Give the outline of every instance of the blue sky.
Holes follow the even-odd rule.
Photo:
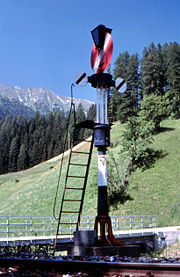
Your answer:
[[[144,47],[149,45],[152,41],[156,44],[176,41],[180,43],[180,0],[71,0],[0,0],[0,83],[6,84],[12,86],[19,86],[35,88],[41,87],[46,88],[59,95],[70,96],[70,89],[75,73],[80,70],[84,71],[90,76],[93,72],[90,65],[90,58],[93,42],[90,31],[100,24],[103,24],[112,29],[112,36],[114,49],[111,63],[112,67],[119,53],[127,51],[131,54],[136,52],[141,55]],[[74,96],[89,99],[95,101],[95,90],[88,85],[82,88],[78,87],[74,88]]]

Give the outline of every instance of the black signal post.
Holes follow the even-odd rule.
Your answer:
[[[107,99],[108,91],[113,83],[112,76],[109,74],[101,73],[91,75],[88,79],[92,86],[96,88],[96,123],[94,129],[94,144],[98,151],[98,216],[108,216],[108,205],[107,184],[107,158],[106,151],[110,144],[110,126],[108,121],[107,108]]]
[[[108,214],[107,172],[107,157],[106,153],[107,149],[110,145],[110,126],[108,121],[107,104],[107,96],[111,86],[115,86],[115,81],[113,81],[111,75],[103,72],[108,66],[110,62],[113,48],[111,34],[111,29],[107,28],[103,25],[100,25],[91,32],[95,46],[93,49],[91,57],[91,66],[95,72],[92,76],[88,77],[88,81],[92,87],[96,88],[96,121],[94,129],[94,144],[98,151],[98,203],[97,216],[95,220],[95,228],[97,235],[100,234],[98,244],[103,245],[111,244],[114,245],[118,245],[122,242],[117,241],[113,235],[112,231],[111,220]],[[100,227],[100,230],[97,229]]]

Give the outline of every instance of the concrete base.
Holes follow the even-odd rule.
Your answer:
[[[78,231],[74,232],[74,246],[72,247],[68,247],[68,254],[72,256],[115,256],[113,255],[126,256],[137,257],[140,255],[141,251],[141,247],[138,245],[128,244],[130,245],[120,245],[112,246],[114,245],[98,246],[96,244],[96,231],[92,230],[94,231]]]
[[[124,246],[111,246],[93,247],[74,246],[70,249],[69,248],[68,254],[72,256],[112,256],[116,255],[123,256],[137,257],[140,256],[141,250],[139,245],[126,245]]]
[[[74,234],[74,246],[81,246],[85,247],[94,246],[96,238],[96,231],[94,230],[88,230],[84,231],[75,231]]]

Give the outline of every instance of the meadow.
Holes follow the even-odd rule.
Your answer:
[[[128,193],[131,197],[131,200],[126,201],[125,204],[119,204],[115,207],[110,207],[110,215],[117,215],[121,216],[130,215],[157,215],[157,226],[165,226],[180,225],[180,120],[169,120],[161,122],[161,132],[155,135],[152,145],[153,149],[162,151],[163,155],[153,163],[151,167],[143,171],[139,169],[132,173],[129,179]],[[61,159],[62,155],[56,157],[27,170],[1,175],[0,176],[0,216],[52,216],[53,210],[54,199],[58,182]],[[97,210],[97,149],[94,148],[91,163],[83,209],[83,215],[92,215],[96,216]],[[125,125],[116,122],[111,131],[111,146],[108,151],[112,153],[118,163],[119,152],[121,148],[121,136]],[[58,215],[59,207],[61,199],[63,184],[60,185],[57,202],[56,215]],[[62,182],[65,175],[68,155],[65,155],[64,164],[62,170]],[[78,162],[82,162],[82,157],[77,155],[74,159]],[[82,148],[86,150],[86,145]],[[79,148],[83,147],[80,144]],[[75,197],[72,193],[72,198]]]

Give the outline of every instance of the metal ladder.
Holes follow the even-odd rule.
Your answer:
[[[84,142],[88,143],[88,147],[85,147],[85,151],[81,150],[76,150],[78,146],[74,147],[74,141],[71,145],[71,148],[69,154],[66,174],[64,183],[64,187],[61,202],[57,228],[56,239],[54,249],[55,251],[58,236],[63,234],[69,235],[67,232],[63,233],[62,230],[66,230],[66,228],[60,228],[63,226],[67,227],[69,225],[75,225],[74,229],[78,230],[80,223],[80,219],[82,211],[85,193],[88,177],[89,170],[93,147],[94,137],[94,133],[89,139],[81,140],[75,140],[79,143]],[[75,126],[75,129],[78,130],[81,128],[92,129],[94,128],[94,122],[87,120],[80,123]],[[68,222],[66,215],[74,217],[75,220],[72,222]],[[77,155],[82,157],[79,162],[76,161]],[[73,191],[74,200],[71,195]],[[68,230],[72,228],[67,228]]]

